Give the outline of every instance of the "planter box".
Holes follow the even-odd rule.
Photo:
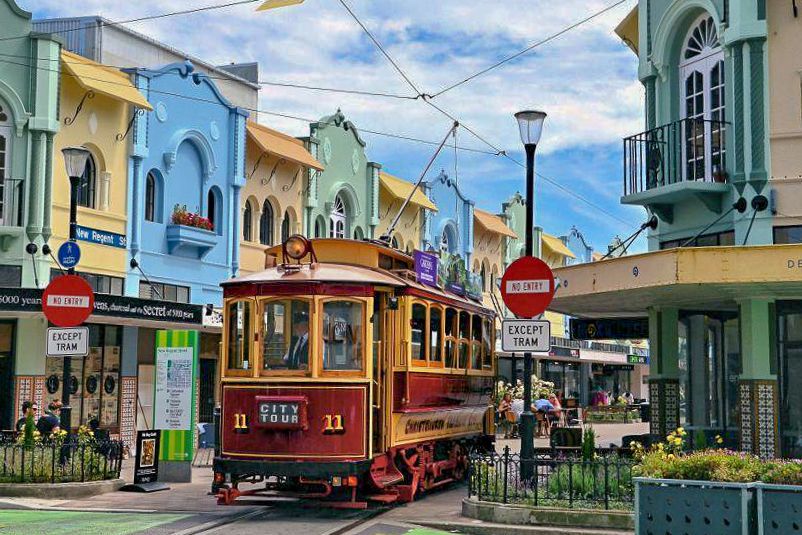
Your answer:
[[[179,252],[187,256],[196,256],[202,259],[218,242],[218,235],[213,231],[182,225],[172,224],[168,224],[166,228],[166,236],[169,254],[174,254]]]
[[[757,508],[756,483],[723,483],[704,481],[688,481],[635,478],[635,522],[637,535],[663,535],[667,533],[694,535],[753,535]],[[788,530],[775,533],[793,533]]]
[[[757,496],[757,521],[758,527],[757,534],[762,535],[782,535],[798,533],[802,533],[802,486],[776,485],[757,483],[755,487]]]

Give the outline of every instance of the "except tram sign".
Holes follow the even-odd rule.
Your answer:
[[[501,284],[501,291],[503,300],[508,309],[520,318],[531,318],[543,313],[551,302],[555,291],[554,275],[548,265],[540,259],[533,257],[522,257],[513,262],[506,270],[503,276]]]
[[[46,288],[42,296],[42,311],[50,322],[59,327],[75,327],[81,325],[92,313],[94,306],[94,294],[92,288],[85,279],[75,275],[62,275],[52,280]]]
[[[547,352],[551,350],[550,329],[550,322],[546,320],[512,319],[507,319],[502,321],[502,351],[509,352]]]

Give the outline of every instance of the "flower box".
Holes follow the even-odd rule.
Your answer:
[[[218,242],[218,235],[212,231],[184,225],[170,224],[166,228],[166,236],[169,254],[181,254],[187,256],[195,256],[202,259]]]
[[[668,533],[694,535],[752,535],[757,533],[753,528],[756,522],[757,499],[755,491],[757,483],[733,483],[642,478],[635,478],[635,531],[637,535],[662,535]]]
[[[757,532],[761,535],[781,535],[797,533],[802,533],[802,486],[794,485],[783,485],[755,483],[757,507]]]

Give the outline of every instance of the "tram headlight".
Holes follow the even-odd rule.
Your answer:
[[[295,260],[300,260],[308,254],[309,250],[309,243],[307,239],[299,235],[293,235],[287,239],[284,246],[287,256]]]

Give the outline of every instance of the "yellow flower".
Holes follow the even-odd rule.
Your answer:
[[[717,444],[721,444],[723,443],[723,439],[720,435],[716,435],[715,440]]]
[[[675,437],[674,443],[676,446],[680,446],[684,443],[683,442],[682,438],[678,437],[676,439]]]
[[[672,454],[668,454],[667,458],[670,460],[676,459],[674,458],[676,457]]]

